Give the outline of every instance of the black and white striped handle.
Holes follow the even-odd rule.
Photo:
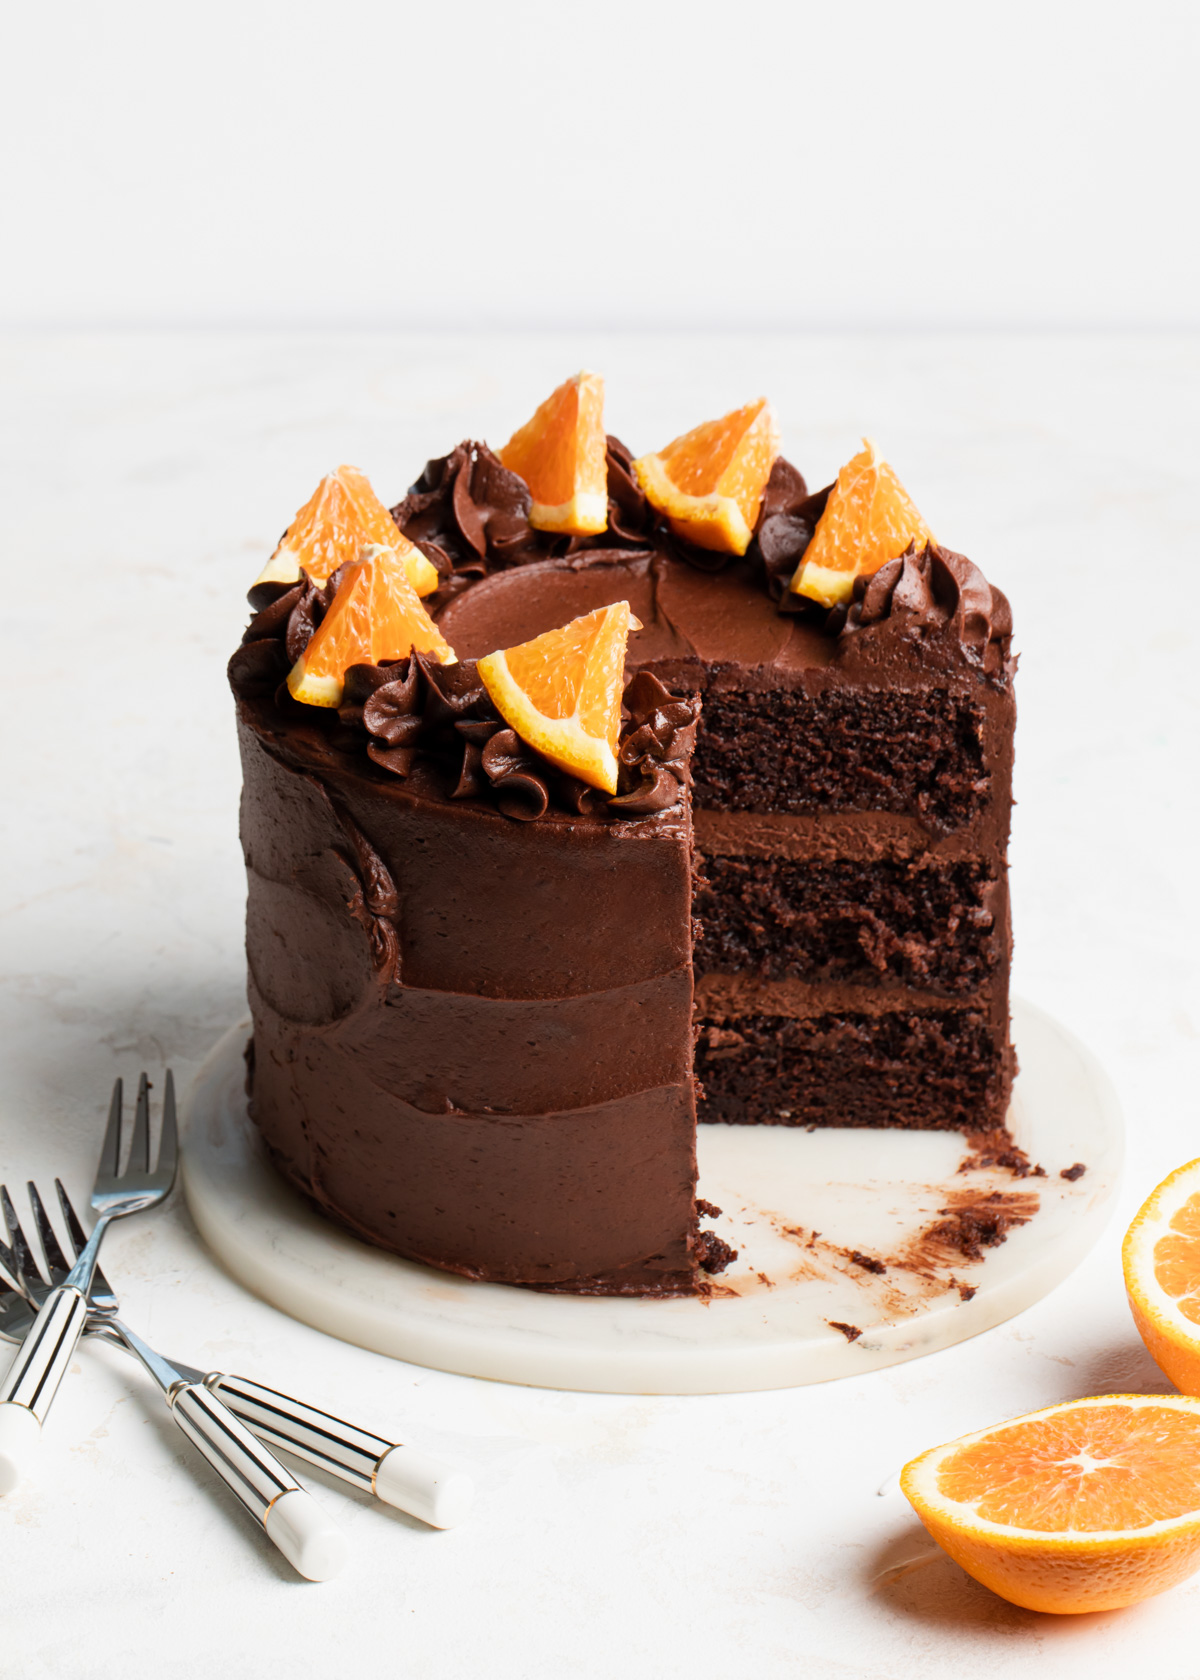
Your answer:
[[[205,1386],[228,1406],[258,1437],[439,1528],[449,1528],[465,1518],[473,1500],[474,1488],[471,1478],[410,1447],[390,1441],[300,1401],[243,1378],[214,1372],[205,1378]]]
[[[19,1485],[38,1450],[43,1423],[77,1347],[87,1319],[88,1301],[85,1294],[71,1285],[63,1285],[50,1290],[0,1385],[0,1493],[7,1493]]]
[[[169,1395],[172,1413],[181,1430],[188,1436],[296,1570],[310,1580],[323,1581],[339,1574],[346,1560],[347,1548],[343,1532],[265,1446],[261,1444],[232,1411],[202,1383],[182,1383]]]

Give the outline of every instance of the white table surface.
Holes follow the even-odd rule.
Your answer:
[[[1076,1395],[1168,1387],[1140,1346],[1122,1296],[1118,1242],[1128,1216],[1166,1171],[1197,1153],[1197,485],[1197,340],[1193,337],[825,336],[818,338],[219,336],[147,335],[5,339],[0,467],[5,818],[0,1166],[9,1183],[59,1174],[85,1194],[112,1077],[171,1064],[183,1079],[243,1007],[242,868],[236,837],[237,764],[224,664],[244,622],[243,590],[323,470],[350,459],[394,500],[429,456],[472,434],[502,441],[558,379],[584,362],[607,373],[609,427],[642,449],[765,389],[779,409],[786,449],[817,486],[871,432],[943,540],[973,555],[1013,600],[1022,659],[1013,871],[1017,990],[1057,1015],[1104,1058],[1131,1129],[1127,1184],[1113,1224],[1089,1260],[1045,1302],[972,1343],[876,1374],[788,1392],[691,1399],[563,1394],[456,1377],[388,1361],[295,1324],[235,1285],[202,1249],[180,1205],[114,1229],[105,1256],[134,1325],[177,1357],[262,1378],[458,1461],[479,1479],[477,1515],[443,1535],[328,1484],[319,1493],[350,1531],[353,1564],[334,1584],[302,1584],[259,1537],[171,1425],[139,1372],[117,1352],[85,1347],[50,1419],[37,1479],[0,1504],[0,1675],[28,1680],[296,1674],[664,1680],[802,1674],[813,1680],[1105,1675],[1142,1664],[1160,1680],[1195,1680],[1200,1578],[1131,1611],[1057,1620],[1006,1606],[933,1550],[900,1495],[875,1492],[915,1451],[991,1421]]]

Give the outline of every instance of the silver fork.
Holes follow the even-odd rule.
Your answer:
[[[19,1483],[40,1442],[42,1426],[84,1330],[101,1241],[109,1222],[159,1204],[170,1191],[175,1177],[178,1154],[173,1074],[166,1072],[160,1147],[155,1168],[150,1165],[149,1082],[144,1071],[140,1076],[131,1150],[125,1173],[119,1171],[123,1085],[119,1078],[114,1085],[100,1163],[90,1202],[98,1217],[91,1236],[61,1282],[46,1284],[33,1262],[5,1187],[0,1192],[17,1269],[15,1281],[25,1282],[39,1311],[0,1387],[0,1492],[8,1492]],[[32,1269],[27,1280],[25,1263]]]
[[[437,1528],[450,1528],[465,1518],[473,1504],[474,1486],[470,1476],[406,1444],[398,1443],[244,1377],[212,1371],[206,1373],[172,1358],[168,1362],[188,1382],[201,1384],[218,1398],[264,1443],[306,1461]],[[131,1351],[109,1324],[120,1304],[98,1267],[91,1292],[87,1333]],[[27,1187],[51,1282],[57,1282],[70,1268],[34,1184]],[[25,1321],[16,1305],[8,1307],[0,1297],[0,1336],[20,1341],[32,1319],[32,1310],[24,1302]],[[55,1180],[59,1204],[75,1254],[83,1248],[86,1239],[62,1182]],[[0,1243],[0,1262],[8,1262]]]
[[[282,1464],[206,1386],[201,1373],[176,1366],[149,1347],[117,1317],[118,1300],[99,1274],[94,1282],[88,1328],[99,1334],[115,1337],[154,1377],[178,1426],[205,1457],[248,1512],[298,1572],[314,1582],[330,1579],[343,1568],[348,1550],[343,1532]],[[6,1190],[0,1189],[12,1247],[0,1246],[0,1263],[19,1272],[19,1280],[30,1295],[46,1294],[68,1274],[68,1266],[35,1184],[29,1183],[28,1191],[49,1275],[49,1283],[40,1273]],[[85,1246],[79,1222],[61,1183],[56,1180],[60,1204],[76,1248]],[[0,1300],[8,1333],[18,1332],[16,1307]]]

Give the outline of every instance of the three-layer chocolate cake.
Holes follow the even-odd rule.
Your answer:
[[[1013,1072],[1007,997],[1010,946],[1006,868],[1014,715],[1009,606],[968,560],[930,543],[857,580],[851,602],[829,612],[787,589],[826,504],[782,458],[772,467],[748,552],[733,558],[687,542],[644,500],[625,448],[608,441],[609,526],[602,534],[567,538],[532,529],[528,487],[478,443],[431,463],[392,517],[440,573],[430,609],[459,663],[443,666],[420,654],[350,669],[339,711],[295,704],[282,681],[330,605],[334,585],[263,583],[251,594],[256,615],[232,664],[245,772],[242,833],[250,881],[251,1113],[279,1167],[326,1211],[381,1247],[472,1277],[582,1293],[693,1293],[731,1254],[698,1220],[695,1181],[695,1121],[994,1130],[1003,1127]],[[612,602],[628,601],[642,626],[629,639],[617,794],[588,787],[532,750],[496,711],[474,662]]]

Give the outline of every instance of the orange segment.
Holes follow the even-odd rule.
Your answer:
[[[1011,1602],[1036,1610],[1075,1613],[1123,1607],[1168,1588],[1200,1568],[1200,1400],[1182,1396],[1110,1395],[1067,1402],[984,1430],[925,1453],[904,1467],[900,1485],[932,1536],[971,1575]]]
[[[914,540],[920,548],[935,539],[891,467],[879,457],[874,443],[864,438],[864,448],[841,469],[812,538],[791,581],[790,590],[830,607],[850,598],[856,576],[872,574],[889,561],[899,557]]]
[[[376,664],[415,652],[432,653],[442,664],[456,663],[456,656],[434,624],[414,590],[400,556],[391,548],[368,544],[342,581],[330,608],[286,680],[293,698],[315,706],[336,707],[341,703],[346,669],[357,663]]]
[[[604,386],[602,376],[584,371],[561,384],[499,452],[502,464],[527,482],[532,500],[530,523],[539,530],[580,535],[602,532],[607,528],[606,438],[603,420]]]
[[[514,648],[489,654],[477,662],[480,678],[504,719],[524,740],[560,768],[609,793],[617,792],[617,753],[626,646],[629,630],[642,627],[624,601],[597,610]]]
[[[1198,1159],[1181,1167],[1156,1188],[1136,1216],[1125,1236],[1122,1255],[1126,1290],[1136,1326],[1149,1352],[1173,1383],[1187,1394],[1200,1395],[1200,1163]]]
[[[365,543],[377,544],[396,550],[418,595],[425,595],[437,588],[438,573],[431,563],[399,530],[361,471],[345,464],[323,478],[309,501],[300,509],[256,582],[273,581],[292,583],[298,581],[302,568],[315,583],[324,584],[342,564],[356,559]]]
[[[765,487],[781,445],[772,408],[765,398],[690,430],[657,453],[637,458],[632,467],[644,493],[653,506],[666,515],[675,532],[701,548],[742,555],[749,546]]]

